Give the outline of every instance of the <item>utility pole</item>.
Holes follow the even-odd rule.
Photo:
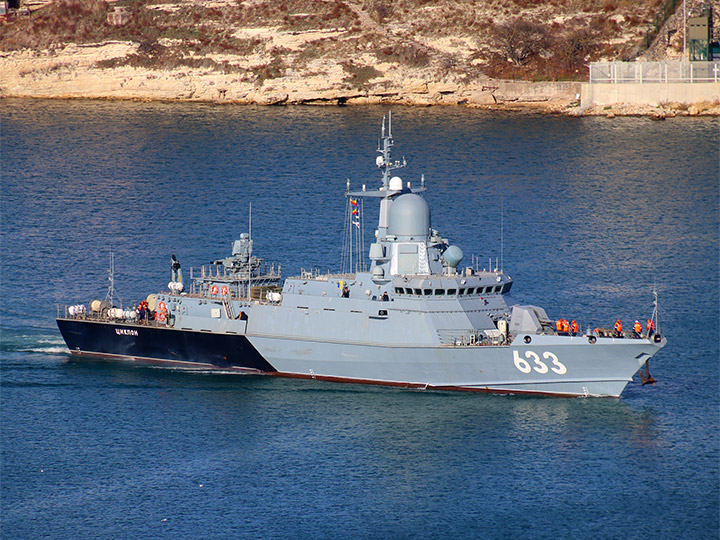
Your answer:
[[[686,0],[683,0],[683,62],[687,61],[687,17],[686,4]]]

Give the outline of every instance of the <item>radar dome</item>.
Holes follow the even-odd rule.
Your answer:
[[[394,191],[402,191],[403,187],[401,178],[397,176],[390,178],[389,185],[389,190]]]
[[[415,194],[407,193],[394,198],[389,210],[389,225],[388,230],[389,234],[397,236],[427,237],[431,222],[431,215],[429,207],[426,201],[421,197]]]
[[[452,245],[447,248],[443,254],[443,258],[449,267],[456,268],[461,261],[464,255],[462,251],[458,246]]]

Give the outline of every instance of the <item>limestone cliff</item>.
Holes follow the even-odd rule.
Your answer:
[[[0,96],[111,98],[124,99],[171,99],[270,104],[299,103],[378,103],[494,105],[498,103],[542,104],[558,111],[575,101],[580,88],[575,81],[586,80],[589,60],[633,58],[643,47],[646,34],[655,22],[658,0],[437,0],[273,0],[194,0],[56,0],[0,28]]]

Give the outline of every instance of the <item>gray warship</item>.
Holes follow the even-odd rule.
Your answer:
[[[57,324],[71,353],[125,360],[228,370],[265,375],[413,388],[574,397],[579,396],[618,397],[639,371],[643,382],[651,381],[647,362],[668,342],[657,327],[657,300],[646,332],[567,328],[555,324],[541,307],[520,304],[509,294],[514,281],[501,269],[460,268],[464,253],[432,228],[430,207],[420,193],[425,191],[424,177],[417,188],[393,175],[394,170],[405,166],[405,161],[392,161],[392,119],[383,119],[376,164],[382,174],[378,188],[352,191],[348,180],[346,191],[351,227],[359,230],[358,201],[375,200],[379,203],[379,216],[374,241],[368,245],[369,265],[355,261],[355,271],[334,274],[303,270],[301,275],[282,279],[281,268],[253,255],[253,240],[246,232],[232,244],[231,256],[190,271],[190,281],[184,282],[178,260],[172,256],[171,280],[166,290],[150,295],[131,310],[114,306],[112,293],[104,300],[58,308]]]

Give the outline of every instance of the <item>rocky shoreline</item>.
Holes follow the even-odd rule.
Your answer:
[[[398,104],[412,106],[459,106],[507,112],[575,116],[646,116],[658,119],[688,116],[720,115],[720,82],[697,93],[699,85],[672,92],[639,87],[632,95],[582,83],[590,61],[637,57],[647,40],[656,8],[654,0],[626,3],[610,2],[585,6],[541,0],[519,10],[519,2],[477,3],[470,9],[451,0],[405,0],[394,2],[284,0],[280,3],[257,0],[183,0],[123,2],[112,0],[38,0],[37,8],[0,27],[0,97],[182,101],[266,105],[347,105]],[[657,33],[665,49],[652,54],[671,58],[681,42],[668,43]],[[666,103],[659,100],[702,100],[696,103]]]
[[[575,116],[645,116],[656,119],[689,116],[720,116],[720,101],[693,104],[671,103],[658,107],[642,105],[614,104],[610,106],[580,108],[581,82],[523,82],[488,79],[467,83],[454,77],[440,78],[420,70],[384,70],[385,76],[352,84],[341,67],[328,66],[314,74],[310,70],[261,79],[245,77],[236,70],[219,70],[215,67],[186,67],[162,70],[124,65],[104,67],[115,59],[134,54],[138,47],[137,43],[117,41],[86,45],[71,44],[59,49],[40,51],[23,50],[0,53],[0,98],[98,99],[180,101],[264,105],[360,105],[387,104],[415,106],[451,105],[498,111]]]

